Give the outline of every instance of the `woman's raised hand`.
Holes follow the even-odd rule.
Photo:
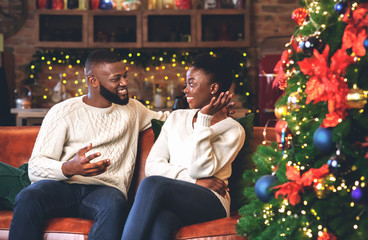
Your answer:
[[[228,91],[226,92],[221,92],[219,96],[217,97],[213,97],[208,105],[205,106],[199,111],[203,114],[209,115],[213,115],[220,111],[224,108],[227,107],[230,102],[233,95],[228,93],[230,92]]]

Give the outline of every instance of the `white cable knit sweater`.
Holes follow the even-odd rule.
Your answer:
[[[32,155],[29,161],[29,177],[32,182],[44,179],[49,179],[73,183],[103,185],[112,186],[118,188],[127,198],[127,192],[130,185],[134,169],[137,150],[138,133],[150,126],[152,118],[165,120],[170,113],[155,112],[148,109],[139,102],[131,98],[128,104],[124,106],[114,104],[110,107],[106,108],[98,108],[87,105],[82,100],[83,96],[80,97],[72,98],[58,104],[51,108],[44,119],[33,150]],[[64,162],[72,160],[80,149],[90,144],[92,142],[92,149],[85,155],[89,155],[96,152],[100,152],[101,156],[91,161],[92,162],[104,159],[110,159],[111,163],[106,172],[96,176],[90,177],[85,177],[78,175],[68,178],[63,175],[61,168]]]
[[[196,110],[175,110],[169,117],[163,126],[160,134],[153,147],[147,159],[145,171],[147,176],[156,175],[166,176],[166,177],[195,183],[197,179],[215,176],[224,181],[227,185],[227,180],[231,175],[231,164],[237,155],[243,145],[245,138],[244,128],[238,122],[231,118],[227,118],[211,126],[210,123],[212,116],[203,114]],[[214,192],[223,204],[228,216],[230,207],[230,197],[228,193],[225,198]],[[198,114],[197,120],[193,127],[192,121],[197,111]]]

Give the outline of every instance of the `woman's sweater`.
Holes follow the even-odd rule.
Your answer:
[[[245,133],[243,127],[232,118],[227,118],[211,126],[210,123],[212,116],[203,114],[198,110],[177,110],[172,113],[166,121],[162,128],[161,132],[153,147],[147,159],[145,172],[147,176],[156,175],[165,176],[171,178],[195,183],[197,179],[214,176],[222,180],[227,184],[227,180],[231,175],[231,164],[232,162],[243,145],[245,138]],[[223,204],[228,215],[231,201],[228,192],[225,198],[214,192]],[[199,115],[194,125],[192,123],[197,111]]]
[[[113,186],[119,189],[126,197],[133,173],[136,159],[138,135],[140,131],[150,127],[151,119],[154,118],[164,120],[170,113],[158,113],[150,110],[134,99],[130,99],[128,104],[123,106],[115,104],[107,108],[98,108],[85,104],[82,100],[83,96],[80,97],[72,98],[58,104],[51,108],[44,119],[33,150],[32,155],[29,161],[29,177],[32,182],[38,181],[44,179],[48,179],[73,183],[103,185]],[[102,155],[94,159],[90,162],[94,162],[106,159],[110,159],[111,165],[107,167],[106,172],[96,176],[86,177],[79,175],[75,175],[70,178],[65,177],[62,172],[62,164],[73,159],[81,148],[88,146],[92,142],[92,148],[85,156],[98,152]]]

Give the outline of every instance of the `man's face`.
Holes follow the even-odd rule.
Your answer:
[[[129,101],[128,91],[127,84],[128,86],[127,76],[127,72],[123,63],[121,62],[114,63],[108,63],[98,66],[94,72],[94,74],[99,82],[99,94],[107,100],[116,104],[122,105],[126,105]]]

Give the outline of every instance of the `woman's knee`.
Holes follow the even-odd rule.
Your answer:
[[[139,188],[144,188],[148,190],[151,189],[159,187],[164,183],[168,181],[168,178],[160,176],[151,176],[144,178],[140,184]]]

